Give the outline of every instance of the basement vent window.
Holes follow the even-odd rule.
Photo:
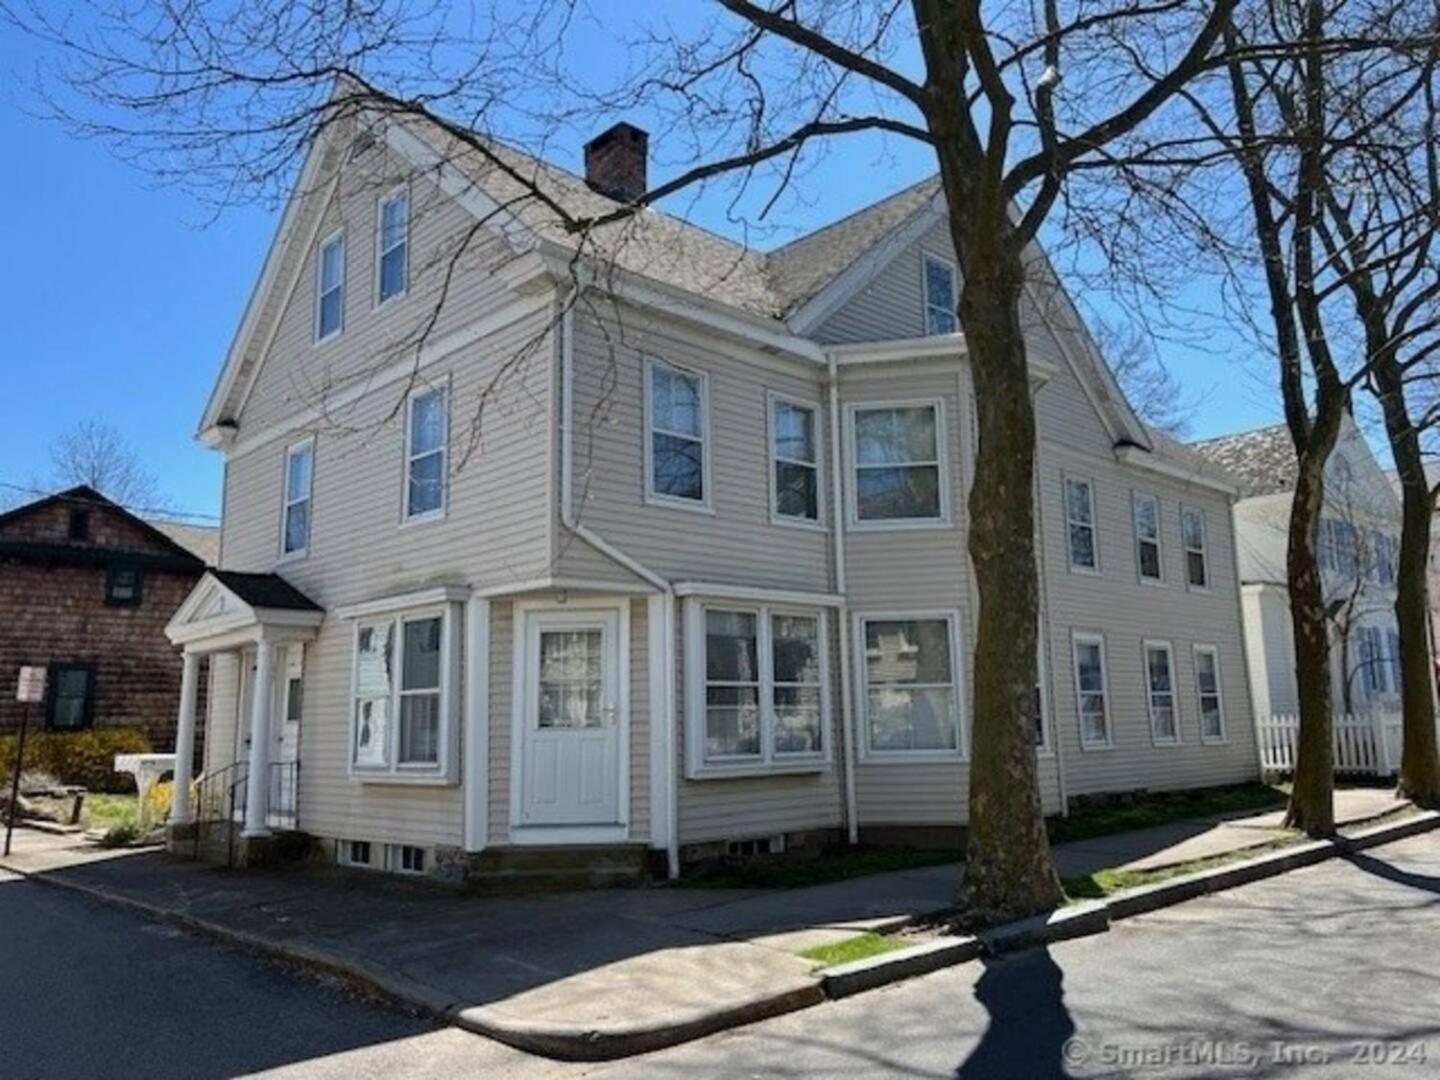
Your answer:
[[[393,872],[411,874],[423,874],[425,870],[425,849],[411,845],[392,845],[387,845],[387,869]]]
[[[725,850],[726,856],[739,858],[762,855],[781,854],[785,849],[785,839],[782,834],[773,836],[730,840],[726,842]]]
[[[338,861],[343,865],[357,867],[371,867],[372,863],[370,842],[361,840],[341,841],[337,848]]]

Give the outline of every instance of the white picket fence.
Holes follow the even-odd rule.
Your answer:
[[[1337,773],[1391,776],[1398,772],[1402,748],[1402,715],[1397,712],[1378,711],[1370,714],[1347,714],[1336,718],[1333,733],[1334,766]],[[1260,718],[1256,723],[1262,773],[1285,773],[1294,771],[1298,741],[1299,717],[1290,713]]]

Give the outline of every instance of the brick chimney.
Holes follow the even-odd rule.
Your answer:
[[[588,185],[599,193],[621,202],[631,202],[647,190],[648,133],[624,121],[608,129],[587,143],[584,148],[585,174]]]

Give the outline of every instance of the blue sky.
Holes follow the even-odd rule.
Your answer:
[[[7,206],[24,209],[7,223],[10,258],[0,265],[0,294],[5,297],[4,369],[10,374],[9,392],[0,398],[0,483],[25,485],[50,479],[49,448],[56,436],[79,421],[102,419],[116,426],[159,480],[161,489],[179,508],[201,514],[219,514],[221,459],[192,440],[196,423],[263,260],[274,226],[274,210],[251,205],[231,209],[217,217],[182,190],[156,188],[150,177],[115,158],[105,144],[76,138],[52,121],[27,113],[25,97],[12,91],[0,112],[0,142],[23,168],[8,168],[0,185]],[[786,233],[821,225],[933,172],[927,151],[891,142],[880,152],[872,142],[837,143],[803,183],[802,196],[781,206]],[[1196,438],[1277,420],[1273,395],[1243,358],[1244,345],[1219,338],[1204,350],[1166,347],[1166,362],[1192,394],[1203,399],[1193,426]],[[0,29],[0,54],[9,58],[11,88],[26,77],[31,48]],[[714,229],[733,232],[721,207],[682,200],[670,207]],[[1103,298],[1093,297],[1091,307],[1108,310]]]

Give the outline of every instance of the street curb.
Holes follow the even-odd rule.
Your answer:
[[[876,956],[824,969],[820,976],[825,996],[831,999],[838,999],[972,960],[982,953],[982,944],[978,938],[945,936],[937,939]]]
[[[1030,947],[1105,932],[1116,921],[1440,828],[1440,812],[1429,811],[1334,839],[1306,842],[1262,857],[1115,894],[1106,900],[1083,903],[985,930],[975,937],[948,936],[820,972],[817,978],[796,981],[778,991],[725,1009],[671,1023],[596,1031],[573,1025],[541,1024],[507,1016],[492,1006],[468,1006],[452,1001],[435,988],[398,975],[363,958],[262,937],[92,885],[0,863],[0,867],[35,882],[78,893],[279,961],[294,963],[357,983],[380,997],[431,1018],[545,1057],[573,1061],[613,1060],[665,1048],[721,1031],[874,989],[987,955],[999,956]]]

